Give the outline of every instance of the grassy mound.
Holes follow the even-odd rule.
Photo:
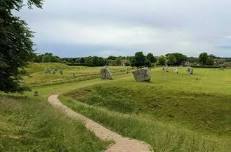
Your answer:
[[[104,84],[91,86],[67,93],[63,98],[64,103],[74,109],[90,117],[112,129],[119,132],[124,135],[146,141],[153,146],[156,151],[216,151],[218,152],[230,150],[231,128],[231,105],[230,101],[231,97],[231,87],[226,83],[231,81],[230,75],[231,70],[221,71],[218,69],[199,69],[195,70],[195,75],[191,76],[187,75],[185,69],[181,68],[179,76],[173,72],[165,73],[159,69],[153,70],[153,74],[152,83],[136,83],[133,79],[129,78]]]
[[[132,88],[129,84],[122,86],[125,82],[116,82],[118,83],[113,83],[101,85],[97,85],[92,87],[81,89],[73,94],[68,95],[77,100],[93,106],[101,107],[105,107],[109,110],[124,113],[134,113],[138,115],[146,114],[158,120],[169,122],[176,122],[186,126],[192,129],[204,131],[210,133],[215,133],[218,135],[231,135],[231,121],[229,117],[231,114],[231,106],[230,102],[231,96],[217,95],[198,93],[176,92],[168,92],[161,90],[157,89],[157,87],[153,86],[138,85],[137,88]]]

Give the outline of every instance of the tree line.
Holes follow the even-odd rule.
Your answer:
[[[82,57],[70,58],[61,58],[52,54],[53,53],[47,53],[38,55],[34,55],[33,59],[32,57],[32,62],[44,63],[51,62],[60,62],[75,66],[103,66],[107,65],[114,66],[118,66],[125,65],[123,66],[142,67],[150,67],[158,65],[179,66],[183,65],[202,66],[214,66],[223,65],[225,62],[231,60],[228,58],[224,58],[216,57],[215,55],[209,54],[205,52],[201,53],[198,57],[188,57],[185,55],[181,53],[168,53],[164,55],[158,56],[154,56],[151,52],[146,55],[141,51],[140,52],[136,52],[134,56],[110,56],[106,58],[95,56]]]

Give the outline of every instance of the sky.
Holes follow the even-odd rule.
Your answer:
[[[35,8],[30,10],[26,7],[17,14],[27,22],[31,30],[35,32],[33,40],[36,43],[35,48],[39,53],[50,52],[62,57],[103,56],[116,55],[134,55],[136,51],[150,52],[157,56],[172,52],[180,52],[189,56],[197,56],[202,52],[207,52],[218,56],[231,57],[231,1],[229,0],[44,0],[43,9],[39,9]]]

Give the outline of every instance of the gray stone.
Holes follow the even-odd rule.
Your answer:
[[[174,68],[174,72],[177,74],[179,74],[178,68],[176,68],[178,67]]]
[[[100,73],[101,79],[106,80],[112,80],[112,73],[110,71],[107,67],[103,67],[100,71]]]
[[[147,81],[148,83],[151,79],[151,73],[149,69],[147,68],[143,68],[141,69],[137,69],[137,70],[132,72],[134,77],[137,82],[142,82]]]
[[[193,75],[193,68],[191,67],[190,66],[187,70],[189,75]]]
[[[163,66],[162,69],[164,72],[169,72],[169,70],[168,66]]]

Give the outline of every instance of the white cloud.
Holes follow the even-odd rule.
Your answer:
[[[29,24],[33,31],[36,31],[35,40],[40,46],[45,43],[53,45],[58,43],[64,46],[70,45],[78,47],[78,45],[95,46],[102,46],[102,50],[108,49],[114,52],[126,49],[129,50],[154,50],[160,54],[172,51],[179,51],[191,55],[196,55],[202,51],[209,51],[213,53],[221,54],[223,47],[226,43],[230,43],[229,39],[231,34],[230,28],[231,24],[230,16],[231,12],[229,8],[231,1],[227,0],[150,0],[98,0],[46,0],[44,6],[43,10],[36,9],[31,11],[24,9],[20,14]],[[231,52],[227,54],[227,47],[224,55],[231,55]],[[95,54],[102,54],[100,52]],[[122,54],[123,52],[117,53]]]

